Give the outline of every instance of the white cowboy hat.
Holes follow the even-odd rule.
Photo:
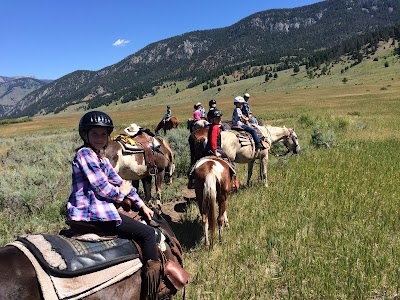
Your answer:
[[[196,106],[200,106],[201,104],[201,102],[196,103]]]
[[[132,123],[129,127],[125,128],[124,131],[127,135],[132,136],[136,135],[139,131],[141,129],[143,129],[137,125],[138,124]]]

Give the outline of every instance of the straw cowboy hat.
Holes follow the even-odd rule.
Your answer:
[[[201,102],[197,102],[199,103],[196,103],[196,106],[201,106]]]
[[[135,136],[142,128],[137,125],[138,124],[132,123],[129,127],[125,128],[124,131],[127,135],[131,136]]]

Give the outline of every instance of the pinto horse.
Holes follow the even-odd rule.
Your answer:
[[[219,230],[219,239],[222,240],[222,232],[223,226],[229,227],[228,219],[226,209],[226,205],[228,198],[233,186],[233,182],[229,165],[227,162],[219,158],[212,156],[202,157],[196,164],[194,171],[196,200],[200,211],[205,239],[205,246],[213,246],[215,238],[216,221],[218,222]],[[215,216],[215,207],[217,201],[219,208],[219,214],[217,220]],[[211,239],[209,239],[208,233],[209,229],[211,233]]]
[[[165,135],[166,133],[166,131],[171,129],[175,129],[178,127],[179,123],[179,119],[176,117],[174,117],[172,116],[164,122],[165,121],[161,120],[155,129],[155,133],[158,134],[159,130],[163,129],[164,133]]]
[[[223,150],[232,161],[239,163],[248,163],[248,170],[247,185],[250,185],[255,159],[260,159],[260,177],[266,187],[268,187],[267,175],[268,153],[269,149],[265,149],[261,151],[255,151],[253,146],[250,144],[246,145],[242,145],[239,141],[234,131],[231,130],[221,131],[221,145]],[[287,153],[292,152],[296,154],[300,153],[300,147],[297,135],[293,129],[284,127],[264,126],[253,125],[266,137],[273,143],[282,142],[287,149]],[[192,164],[197,161],[198,158],[202,156],[202,153],[207,141],[208,128],[203,128],[192,133],[189,138],[189,143],[190,147]]]
[[[12,245],[10,245],[0,248],[0,299],[9,300],[42,300],[44,298],[38,276],[31,262],[23,252]],[[141,275],[140,270],[126,277],[119,281],[84,298],[88,300],[107,300],[113,298],[121,300],[133,300],[148,299],[141,289],[142,282]],[[156,215],[153,219],[161,229],[161,231],[167,238],[167,240],[173,240],[172,244],[166,242],[166,249],[164,253],[167,258],[183,266],[182,249],[176,237],[168,223],[160,215]],[[172,289],[170,297],[177,292]]]
[[[152,199],[151,194],[151,181],[152,177],[149,172],[144,156],[146,155],[142,152],[133,154],[124,154],[121,144],[115,141],[111,141],[106,148],[106,154],[117,173],[125,180],[137,180],[142,179],[145,193],[145,198],[148,202]],[[160,136],[156,136],[157,141],[161,144],[159,149],[153,153],[157,170],[155,178],[155,182],[157,197],[161,201],[162,185],[163,180],[169,186],[172,182],[172,175],[175,169],[174,159],[174,155],[167,141]]]

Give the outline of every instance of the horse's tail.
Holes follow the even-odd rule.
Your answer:
[[[209,228],[211,234],[210,243],[211,248],[214,242],[215,237],[216,221],[215,208],[217,197],[217,192],[216,188],[217,182],[217,174],[214,173],[216,172],[213,167],[211,171],[207,174],[205,179],[203,193],[203,206],[203,211],[207,213]]]

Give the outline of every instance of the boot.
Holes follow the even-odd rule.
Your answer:
[[[256,149],[258,149],[262,150],[266,149],[262,143],[260,142],[256,144]]]
[[[172,287],[168,287],[162,279],[163,270],[161,261],[148,260],[147,264],[143,268],[143,291],[142,295],[144,299],[150,300],[154,300],[163,299],[171,294],[175,294],[177,291]]]
[[[162,265],[160,261],[148,260],[146,264],[143,268],[143,275],[142,279],[143,283],[142,288],[143,286],[143,295],[144,295],[146,299],[157,299],[157,295],[158,289],[160,282]]]

